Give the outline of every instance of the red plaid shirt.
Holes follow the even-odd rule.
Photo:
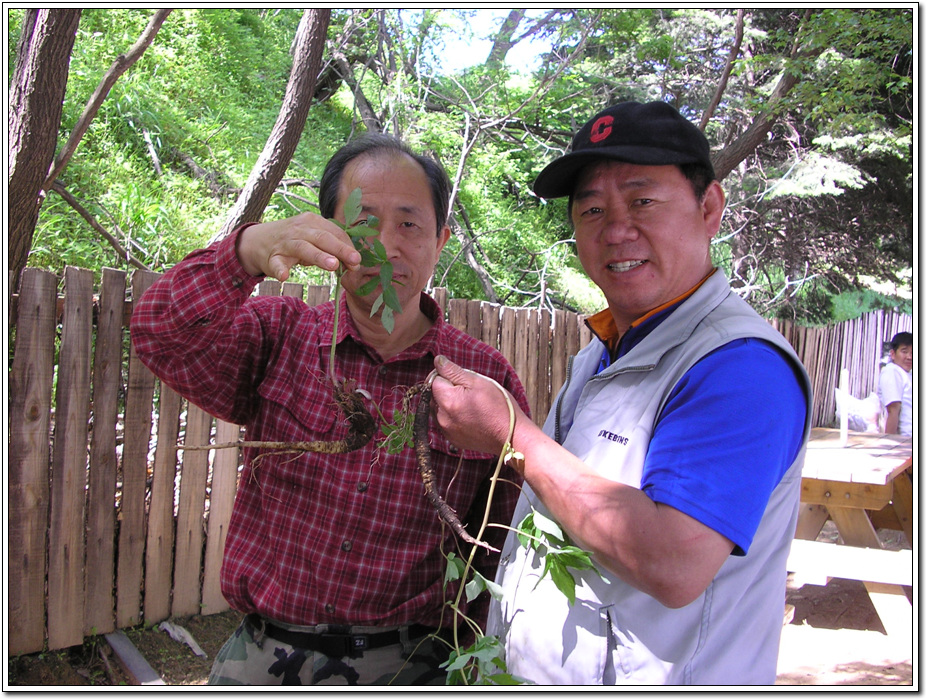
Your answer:
[[[343,456],[310,453],[275,455],[269,451],[254,465],[255,449],[244,449],[244,466],[227,538],[221,576],[222,592],[234,608],[295,624],[399,625],[404,624],[448,625],[451,616],[441,605],[457,588],[442,589],[446,563],[443,553],[456,550],[455,537],[426,499],[412,448],[394,456],[377,447],[378,435],[366,447]],[[333,322],[333,302],[313,307],[291,297],[250,297],[257,282],[242,269],[235,252],[236,232],[208,249],[195,251],[158,280],[136,305],[130,333],[139,358],[170,387],[216,417],[246,426],[246,439],[258,441],[336,440],[345,436],[345,421],[334,404],[328,372]],[[343,301],[337,341],[337,375],[353,379],[373,397],[367,406],[377,418],[375,403],[386,418],[391,420],[407,388],[427,378],[437,354],[498,381],[528,410],[524,390],[511,366],[498,351],[445,323],[435,302],[423,293],[420,307],[435,323],[419,342],[386,362],[361,339]],[[473,535],[482,519],[488,481],[495,467],[496,457],[465,451],[458,474],[459,452],[432,426],[430,436],[438,489]],[[509,525],[519,490],[499,481],[489,521]],[[479,550],[478,569],[491,581],[499,557]],[[485,539],[501,549],[505,531],[488,527]],[[485,592],[468,614],[482,619],[489,605]],[[504,467],[503,478],[519,481],[514,471]]]

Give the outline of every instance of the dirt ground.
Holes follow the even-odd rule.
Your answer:
[[[826,586],[798,585],[790,580],[785,603],[794,606],[792,620],[782,628],[777,685],[858,686],[913,686],[913,639],[894,639],[886,635],[862,582],[833,579]],[[156,626],[126,629],[125,634],[167,685],[205,685],[213,658],[241,620],[240,613],[229,611],[221,614],[175,619],[175,623],[185,628],[207,655],[205,659],[195,655],[188,645],[175,641]],[[49,690],[48,686],[115,686],[132,684],[103,637],[90,637],[83,645],[64,650],[9,658],[5,688],[27,686]],[[895,533],[886,533],[883,540],[889,547],[900,546]]]

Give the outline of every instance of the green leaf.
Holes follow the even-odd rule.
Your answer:
[[[383,285],[383,294],[384,302],[388,308],[392,310],[392,311],[401,312],[402,308],[394,287],[390,285]]]
[[[381,263],[369,248],[362,248],[358,251],[361,255],[361,264],[365,267],[375,267]]]
[[[393,264],[389,262],[385,262],[381,264],[380,271],[380,280],[383,285],[384,289],[391,285],[394,268]]]
[[[345,201],[344,210],[345,222],[349,226],[358,219],[362,211],[361,202],[361,188],[355,188],[348,196]]]
[[[570,604],[573,605],[575,601],[575,589],[576,585],[573,577],[566,569],[563,565],[558,562],[553,562],[549,568],[552,580],[560,592],[566,596]]]
[[[466,564],[453,553],[447,554],[447,564],[444,581],[446,583],[458,580],[462,577]]]
[[[468,603],[473,601],[481,593],[485,590],[485,579],[477,574],[476,573],[471,581],[466,584],[465,589],[467,601]]]
[[[380,280],[376,278],[373,278],[363,285],[357,289],[357,296],[366,296],[374,291],[380,283]]]
[[[589,553],[573,545],[569,545],[565,547],[553,551],[548,555],[554,557],[566,567],[570,567],[579,570],[592,569],[594,567]]]
[[[385,307],[381,315],[381,322],[387,332],[390,334],[394,331],[394,323],[393,310],[389,307]]]
[[[489,676],[487,680],[497,685],[522,685],[528,682],[524,679],[520,678],[508,673],[497,673]]]
[[[536,531],[533,525],[533,521],[534,511],[532,510],[522,520],[517,527],[517,537],[521,545],[526,548],[530,548],[532,545],[532,537]]]
[[[378,238],[374,238],[368,241],[368,242],[372,249],[372,251],[378,262],[385,262],[388,258],[388,254],[382,242]]]
[[[368,224],[360,224],[350,227],[345,231],[353,238],[362,238],[373,237],[379,235],[379,232],[375,229],[371,227],[368,220]]]
[[[538,512],[535,510],[533,522],[536,528],[543,532],[560,541],[564,541],[563,531],[557,523]]]
[[[472,658],[470,654],[457,654],[456,652],[452,652],[448,658],[448,659],[441,667],[445,667],[447,672],[450,673],[454,671],[463,669]]]
[[[493,598],[497,600],[502,600],[502,587],[493,581],[485,578],[475,570],[473,573],[474,579],[478,577],[481,582],[483,589],[488,590]]]

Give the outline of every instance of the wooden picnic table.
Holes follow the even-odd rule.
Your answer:
[[[845,545],[873,550],[883,549],[875,527],[888,527],[903,531],[909,545],[913,545],[913,493],[912,480],[913,454],[911,437],[894,435],[848,432],[845,445],[839,429],[814,428],[809,440],[802,474],[801,507],[796,534],[799,540],[815,540],[828,519],[833,521]],[[911,629],[911,608],[901,585],[884,582],[886,572],[873,570],[872,557],[858,556],[858,572],[850,577],[863,581],[886,629]],[[845,561],[846,549],[838,552]]]

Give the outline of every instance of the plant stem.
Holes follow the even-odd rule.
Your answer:
[[[340,281],[344,271],[343,265],[339,265],[338,269],[335,273],[334,312],[334,316],[329,363],[329,375],[334,386],[338,386],[335,373],[335,356],[339,322],[341,294],[342,290]]]
[[[509,433],[508,438],[498,458],[495,469],[490,481],[490,487],[487,499],[482,522],[476,537],[478,541],[482,540],[483,535],[488,523],[492,501],[497,481],[507,454],[512,448],[515,426],[515,411],[510,396],[502,386],[490,377],[484,377],[498,388],[502,393],[506,401],[509,413]],[[458,613],[461,597],[465,587],[466,578],[476,554],[476,546],[472,545],[461,578],[461,584],[458,589],[453,608],[455,617]],[[454,646],[459,648],[457,624],[452,625],[453,632]],[[428,378],[433,381],[434,373]]]

